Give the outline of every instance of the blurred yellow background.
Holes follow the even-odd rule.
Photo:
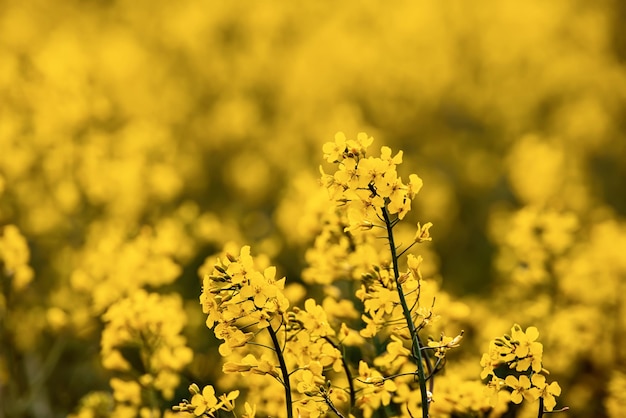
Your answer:
[[[188,337],[195,352],[214,348],[197,303],[200,286],[196,272],[204,259],[232,240],[270,256],[290,281],[300,278],[306,250],[317,231],[307,212],[307,197],[316,194],[322,144],[340,130],[352,137],[362,130],[375,137],[374,149],[385,145],[404,152],[403,174],[418,173],[425,184],[409,217],[412,222],[433,222],[434,245],[428,247],[430,270],[449,294],[471,308],[466,323],[467,354],[478,362],[488,340],[507,331],[513,322],[539,327],[545,346],[545,363],[563,386],[562,404],[572,407],[567,416],[621,417],[626,407],[626,308],[622,295],[626,284],[626,32],[626,3],[618,1],[459,1],[266,2],[76,0],[70,1],[0,1],[0,228],[13,224],[25,240],[23,244],[12,229],[4,229],[5,248],[23,248],[11,269],[7,249],[0,259],[5,268],[0,303],[2,357],[0,361],[0,416],[57,417],[75,411],[80,398],[91,390],[107,390],[107,374],[98,363],[102,313],[115,301],[141,287],[169,289],[181,294],[189,316]],[[198,355],[191,376],[204,376]]]

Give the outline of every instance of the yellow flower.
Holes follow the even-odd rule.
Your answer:
[[[421,243],[427,241],[432,241],[432,237],[430,236],[429,229],[434,225],[430,222],[428,222],[422,226],[418,221],[417,227],[417,231],[414,238],[414,242]]]
[[[274,358],[264,353],[258,361],[257,367],[251,371],[256,374],[268,374],[274,377],[278,377],[278,373],[277,370],[278,366],[274,362]]]
[[[234,410],[234,400],[239,396],[240,392],[239,390],[235,390],[228,393],[229,394],[224,394],[220,395],[221,409],[228,411],[230,411]]]
[[[233,348],[243,347],[245,344],[253,338],[253,333],[245,333],[234,326],[223,323],[219,323],[216,327],[214,331],[217,338],[224,340],[224,342],[217,348],[222,356],[227,356],[231,354]]]
[[[381,327],[382,319],[380,314],[376,314],[372,317],[366,315],[362,315],[361,318],[366,325],[366,327],[360,330],[359,333],[362,337],[369,338],[374,337],[378,332]]]
[[[515,355],[519,358],[523,358],[529,355],[541,355],[542,351],[542,344],[536,341],[539,335],[538,329],[535,327],[528,327],[524,333],[518,324],[515,324],[512,329],[512,337],[513,343],[517,345],[515,351]]]
[[[514,391],[511,394],[511,401],[514,403],[521,403],[524,398],[532,400],[538,399],[530,392],[530,379],[525,375],[521,375],[518,380],[515,376],[508,376],[504,379],[504,383]]]
[[[386,146],[382,146],[381,149],[381,159],[386,162],[387,162],[388,166],[394,166],[402,163],[403,153],[402,149],[393,157],[391,157],[392,149]]]
[[[340,339],[341,344],[345,346],[359,346],[365,343],[364,339],[354,330],[349,328],[346,324],[342,322],[339,333]]]
[[[419,254],[417,257],[410,253],[407,257],[407,265],[413,277],[417,280],[422,280],[422,275],[420,269],[420,267],[423,261],[423,257]]]
[[[337,132],[334,138],[334,142],[328,142],[323,145],[324,158],[330,163],[341,161],[343,155],[346,150],[346,135],[342,132]]]
[[[409,182],[408,186],[407,195],[409,199],[413,199],[415,196],[421,189],[423,185],[423,180],[415,174],[411,174],[409,177]]]
[[[551,382],[548,386],[545,376],[541,374],[534,374],[532,377],[532,384],[537,388],[539,392],[539,396],[544,399],[544,406],[547,411],[552,411],[556,405],[556,401],[555,397],[561,395],[561,389],[560,385],[556,382]]]
[[[493,361],[492,358],[489,353],[483,353],[480,362],[480,364],[483,368],[482,373],[481,371],[480,378],[485,380],[488,376],[493,375],[494,371],[494,369],[498,364],[499,363]]]
[[[388,207],[389,213],[393,214],[397,214],[398,218],[402,219],[410,209],[411,199],[408,198],[407,193],[407,187],[402,183],[401,179],[397,179],[393,185],[392,190],[389,196],[389,202]]]
[[[296,388],[299,392],[307,395],[308,396],[315,396],[320,395],[320,388],[324,385],[326,380],[323,375],[323,367],[321,363],[317,361],[312,361],[302,369],[296,372],[295,379],[297,382]]]
[[[240,297],[243,299],[253,299],[254,305],[258,308],[264,308],[269,299],[275,297],[277,292],[276,287],[269,284],[266,277],[259,272],[255,272],[256,274],[250,274],[248,285],[244,285],[241,289]]]
[[[208,385],[203,388],[201,395],[200,393],[194,395],[191,400],[191,405],[195,408],[193,412],[195,416],[201,416],[206,413],[210,416],[214,416],[213,414],[221,405],[215,395],[215,389],[210,385]]]
[[[356,181],[358,180],[357,169],[357,160],[353,158],[345,158],[338,166],[339,169],[334,175],[335,182],[347,188],[351,185],[356,187]]]
[[[439,341],[429,341],[428,346],[435,348],[435,356],[443,358],[445,356],[448,349],[459,347],[460,342],[463,337],[464,332],[462,330],[461,333],[454,337],[446,336],[442,333]]]
[[[357,134],[357,141],[348,141],[348,146],[352,148],[353,152],[356,148],[360,152],[364,152],[373,142],[373,137],[368,136],[365,132],[361,132]]]
[[[225,373],[243,373],[248,372],[254,368],[257,364],[257,360],[253,354],[247,354],[241,361],[241,363],[238,363],[229,361],[225,363],[222,367],[222,371]]]
[[[360,189],[369,189],[370,184],[377,186],[384,184],[383,177],[388,169],[388,164],[379,158],[369,157],[359,160],[357,170],[358,181],[357,186]],[[378,194],[381,194],[378,186],[376,187]]]
[[[375,290],[370,291],[369,294],[371,297],[364,301],[365,311],[369,313],[382,312],[389,314],[393,311],[394,307],[400,302],[396,291],[377,286],[376,285]]]
[[[298,320],[302,322],[302,326],[309,332],[311,336],[325,337],[326,336],[335,334],[334,330],[330,327],[326,313],[321,305],[317,305],[314,299],[310,298],[305,301],[305,310],[294,308]]]
[[[512,329],[512,343],[515,348],[514,348],[513,352],[518,359],[516,366],[516,371],[524,371],[531,367],[534,372],[540,372],[542,368],[542,361],[543,345],[535,340],[539,337],[539,333],[536,327],[528,327],[525,333],[522,331],[520,326],[515,324]]]

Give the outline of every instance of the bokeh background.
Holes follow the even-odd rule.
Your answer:
[[[430,273],[447,293],[468,307],[465,354],[478,361],[489,340],[508,331],[513,323],[538,326],[545,346],[545,364],[564,387],[560,404],[572,407],[567,416],[623,416],[626,405],[626,308],[622,295],[626,287],[626,31],[626,3],[617,0],[581,1],[414,1],[310,2],[125,1],[0,1],[0,229],[6,241],[16,226],[24,240],[22,275],[9,268],[5,250],[1,301],[0,416],[58,417],[75,411],[81,398],[92,390],[108,390],[108,375],[99,362],[102,314],[112,303],[139,288],[181,294],[188,317],[187,336],[196,356],[186,373],[190,380],[211,380],[216,346],[200,312],[198,266],[227,242],[252,245],[254,252],[267,254],[288,279],[297,283],[316,232],[315,220],[304,216],[307,198],[317,193],[322,144],[342,130],[351,138],[362,130],[375,137],[375,148],[384,144],[404,151],[404,176],[416,172],[425,183],[408,220],[433,223],[434,242],[424,250]],[[177,395],[184,396],[188,380],[182,379]]]

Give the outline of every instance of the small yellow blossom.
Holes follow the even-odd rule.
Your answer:
[[[539,396],[544,399],[544,406],[547,411],[552,411],[556,405],[556,401],[555,397],[559,396],[561,393],[561,389],[560,385],[556,382],[552,382],[549,384],[546,383],[546,377],[541,374],[534,374],[532,377],[532,384],[537,388],[539,392]]]
[[[428,222],[422,226],[418,221],[417,227],[417,231],[414,238],[414,242],[421,243],[427,241],[432,241],[429,230],[434,225],[430,222]]]
[[[519,379],[509,374],[504,380],[507,386],[513,389],[511,396],[511,401],[517,404],[521,403],[524,398],[530,401],[535,401],[538,397],[538,392],[535,388],[531,390],[531,382],[527,375],[521,375]]]
[[[196,416],[200,416],[206,413],[210,416],[214,416],[213,414],[220,406],[218,400],[215,395],[215,390],[212,386],[208,385],[202,389],[202,392],[194,395],[191,400],[191,405],[195,408],[193,412]]]

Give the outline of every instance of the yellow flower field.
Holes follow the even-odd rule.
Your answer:
[[[461,1],[265,2],[74,0],[0,1],[0,418],[211,417],[549,417],[622,417],[626,412],[626,164],[626,6],[618,1]]]

